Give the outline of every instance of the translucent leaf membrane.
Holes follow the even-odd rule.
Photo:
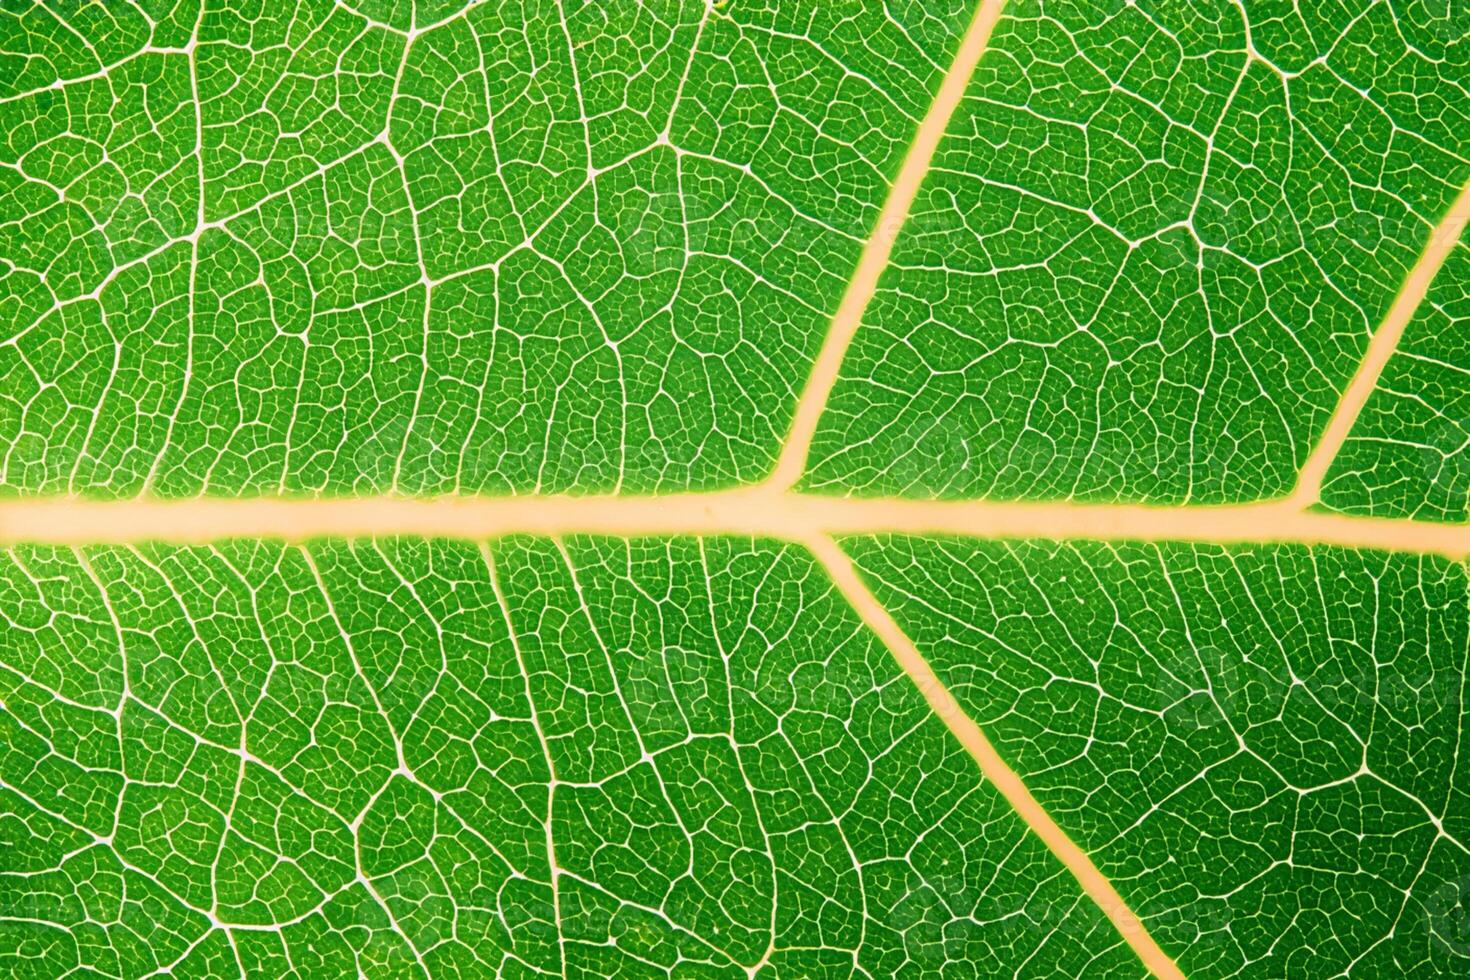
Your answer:
[[[142,976],[170,966],[178,976],[532,976],[925,976],[958,969],[980,976],[1142,976],[1142,967],[1101,911],[1007,805],[806,553],[786,546],[726,540],[515,539],[488,546],[408,541],[321,542],[305,550],[245,541],[198,548],[14,549],[0,562],[0,610],[6,638],[0,672],[0,855],[0,967],[8,977]]]
[[[768,471],[815,352],[908,143],[970,15],[969,3],[711,7],[702,0],[610,4],[524,0],[470,4],[256,2],[146,11],[104,16],[93,6],[4,15],[0,57],[17,68],[0,100],[0,338],[0,480],[9,493],[200,495],[678,490],[751,482]]]
[[[1350,513],[1453,522],[1470,520],[1470,248],[1462,243],[1452,252],[1430,286],[1430,290],[1329,471],[1323,489],[1323,504],[1333,509]]]
[[[1283,546],[1227,549],[1207,546],[1013,543],[894,537],[847,541],[860,568],[961,706],[986,732],[1043,806],[1094,860],[1188,977],[1366,976],[1461,976],[1470,962],[1463,921],[1470,888],[1470,769],[1466,763],[1467,578],[1464,566],[1418,556]]]
[[[806,486],[825,493],[1181,502],[1241,501],[1286,494],[1410,266],[1470,174],[1470,35],[1460,14],[1426,2],[1290,4],[1228,1],[1095,3],[1025,0],[1008,4],[936,159],[847,357],[813,445]]]
[[[511,537],[480,544],[414,538],[62,548],[31,542],[0,551],[0,976],[59,977],[1141,977],[1159,945],[1190,977],[1461,976],[1470,971],[1470,787],[1463,762],[1470,631],[1465,567],[1424,556],[1322,548],[858,537],[842,542],[922,659],[820,541],[855,609],[802,547],[736,538]],[[8,5],[0,13],[0,494],[112,497],[658,493],[750,485],[771,472],[813,361],[857,266],[910,143],[976,10],[971,1],[854,3],[530,0],[144,0]],[[1269,498],[1289,489],[1396,292],[1470,174],[1470,21],[1435,0],[1294,4],[1256,0],[1011,0],[945,137],[850,349],[820,421],[802,490],[864,495],[1197,503]],[[1468,251],[1452,253],[1326,476],[1323,504],[1357,516],[1466,520]],[[23,541],[30,501],[11,502],[3,534]],[[973,720],[1046,813],[982,750]],[[1400,544],[1396,528],[1314,517]],[[772,492],[788,516],[820,502]]]

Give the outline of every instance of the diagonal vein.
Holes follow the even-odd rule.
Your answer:
[[[868,626],[881,639],[939,717],[977,763],[982,772],[1030,828],[1072,874],[1146,966],[1156,977],[1183,980],[1183,974],[1170,957],[1160,948],[1118,892],[1082,849],[1075,844],[1033,797],[1019,776],[1008,766],[973,719],[966,715],[915,645],[862,580],[846,553],[829,536],[811,535],[803,543],[823,565],[841,593]]]
[[[785,490],[795,485],[802,475],[815,431],[839,372],[845,354],[858,329],[902,227],[952,115],[958,105],[1004,6],[1004,0],[982,0],[926,115],[921,122],[833,318],[796,407],[794,418],[769,480],[771,485]]]
[[[1318,504],[1325,476],[1374,390],[1387,363],[1397,349],[1406,328],[1426,296],[1430,284],[1461,236],[1470,218],[1470,184],[1466,184],[1439,224],[1431,232],[1426,247],[1410,271],[1383,321],[1371,337],[1366,351],[1317,444],[1299,474],[1297,485],[1289,500],[1302,507]]]

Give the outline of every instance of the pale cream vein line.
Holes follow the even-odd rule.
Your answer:
[[[799,398],[790,428],[768,483],[783,490],[795,486],[804,472],[811,443],[847,350],[858,329],[897,238],[955,109],[959,104],[1004,6],[1004,0],[982,0],[926,115],[921,122],[827,332],[807,382]]]
[[[1470,218],[1470,184],[1467,184],[1445,216],[1431,233],[1426,247],[1412,268],[1383,321],[1373,334],[1354,376],[1345,390],[1323,434],[1300,471],[1296,487],[1289,499],[1301,507],[1309,507],[1319,502],[1325,476],[1374,390],[1387,363],[1398,347],[1406,328],[1426,296],[1431,282],[1458,241]]]
[[[1078,881],[1084,891],[1099,907],[1153,975],[1166,980],[1183,980],[1183,974],[1169,956],[1163,952],[1131,909],[1086,853],[1072,841],[1031,794],[1018,774],[1003,760],[978,725],[961,708],[916,646],[864,583],[846,553],[829,537],[814,535],[803,542],[824,567],[841,593],[872,631],[882,640],[933,710],[974,759],[986,779],[1000,792],[1018,815]]]
[[[813,534],[925,534],[997,539],[1160,541],[1229,545],[1324,545],[1441,555],[1454,560],[1470,559],[1470,526],[1305,511],[1288,501],[1218,506],[1159,506],[1056,502],[939,501],[827,497],[757,487],[718,492],[643,496],[557,496],[398,498],[197,498],[173,501],[137,498],[111,501],[48,497],[0,501],[0,546],[23,544],[85,545],[154,542],[186,544],[240,538],[306,541],[327,537],[417,536],[478,541],[510,534],[639,536],[646,535],[742,535],[796,541]]]

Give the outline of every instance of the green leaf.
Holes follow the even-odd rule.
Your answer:
[[[1365,975],[1452,976],[1467,954],[1460,903],[1470,868],[1470,775],[1461,746],[1470,726],[1464,679],[1470,663],[1470,594],[1464,565],[1409,555],[1288,547],[1238,550],[1192,545],[1009,544],[914,538],[864,538],[847,543],[856,561],[962,707],[987,731],[1046,809],[1074,834],[1165,948],[1178,951],[1180,968],[1194,976]]]
[[[1457,977],[1470,970],[1470,566],[1470,248],[1457,243],[1470,202],[1470,23],[1455,0],[1010,0],[791,0],[135,0],[125,3],[48,0],[0,9],[0,974],[21,978],[654,977]]]
[[[1058,3],[1016,0],[995,32],[849,355],[816,438],[806,482],[813,490],[877,495],[1220,502],[1285,494],[1426,238],[1470,176],[1470,50],[1461,13],[1434,24],[1434,2],[1282,5],[1216,2]]]
[[[740,3],[712,14],[699,0],[631,5],[522,0],[420,8],[410,37],[401,4],[205,4],[188,50],[124,44],[119,27],[95,28],[120,49],[114,65],[91,39],[92,23],[48,16],[50,35],[24,18],[6,22],[0,48],[28,64],[0,109],[0,235],[6,242],[0,310],[0,446],[7,493],[198,495],[680,490],[752,482],[770,469],[799,389],[889,185],[971,12],[966,2],[775,9]],[[33,48],[53,37],[78,64],[32,80]]]
[[[891,658],[800,548],[745,540],[506,539],[492,546],[400,540],[292,548],[236,541],[209,548],[16,549],[5,562],[10,585],[0,597],[11,641],[0,683],[6,733],[0,827],[10,827],[4,886],[26,912],[11,927],[19,975],[54,975],[71,968],[137,976],[176,960],[216,924],[290,962],[372,962],[430,974],[675,972],[738,976],[759,963],[784,976],[859,971],[876,976],[962,963],[982,975],[1140,971],[1120,936],[979,772]],[[108,690],[67,695],[46,664],[48,650],[94,632],[86,623],[115,615]],[[99,874],[149,896],[156,938],[140,949],[117,923],[128,913],[123,895],[96,894]]]

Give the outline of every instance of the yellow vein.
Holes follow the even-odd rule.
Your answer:
[[[945,725],[975,760],[987,780],[999,791],[1027,825],[1074,876],[1086,894],[1102,909],[1119,933],[1154,975],[1167,980],[1183,980],[1183,974],[1170,957],[1160,948],[1109,881],[1080,847],[1071,840],[1030,793],[1021,778],[1008,766],[973,719],[965,714],[918,649],[862,580],[846,553],[829,537],[813,536],[803,542],[824,566],[841,593],[872,631],[881,639]]]
[[[720,492],[641,496],[386,497],[302,499],[280,498],[198,498],[174,501],[143,499],[108,501],[67,498],[37,498],[0,501],[0,546],[21,543],[76,545],[144,542],[201,543],[228,538],[269,538],[296,542],[325,537],[424,536],[478,541],[508,534],[566,535],[583,533],[615,536],[728,534],[798,541],[812,534],[926,534],[1008,539],[1073,539],[1194,542],[1231,545],[1270,544],[1330,545],[1435,554],[1458,560],[1470,558],[1470,527],[1313,512],[1286,501],[1219,506],[1161,506],[1053,502],[938,501],[825,497],[760,486]]]
[[[1377,384],[1385,366],[1397,348],[1408,324],[1424,299],[1431,282],[1458,241],[1470,217],[1470,184],[1467,184],[1444,217],[1431,233],[1425,249],[1409,273],[1383,321],[1373,335],[1356,372],[1342,396],[1321,438],[1300,472],[1296,488],[1289,499],[1301,506],[1311,506],[1319,501],[1324,478]]]
[[[926,115],[921,122],[827,332],[800,399],[769,483],[784,490],[795,485],[804,471],[811,442],[849,346],[858,329],[914,199],[930,167],[931,160],[1001,14],[1004,0],[982,0]]]

